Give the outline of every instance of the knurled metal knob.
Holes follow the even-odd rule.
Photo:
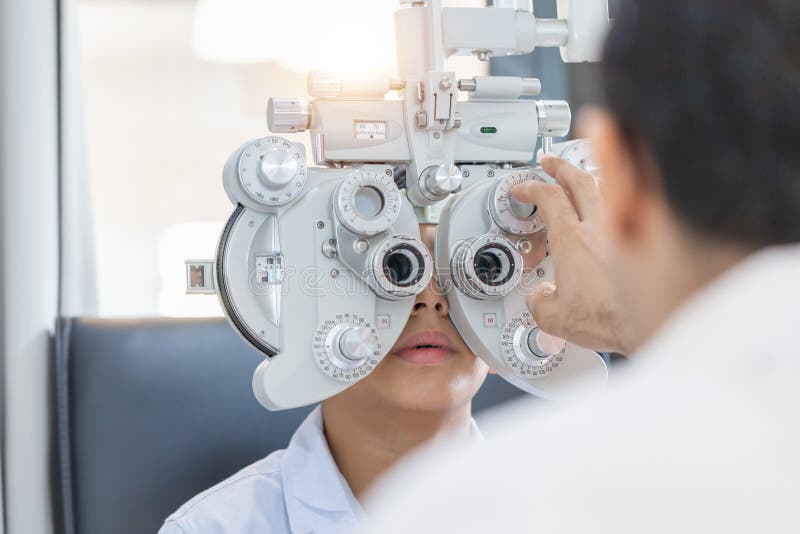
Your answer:
[[[377,349],[377,345],[375,336],[371,329],[364,327],[355,327],[344,330],[339,337],[338,344],[338,350],[340,355],[344,358],[352,362],[360,362],[373,355]]]
[[[270,98],[268,104],[267,117],[268,127],[271,132],[276,133],[292,133],[303,132],[310,127],[311,117],[309,102],[306,98],[294,97],[292,98]]]
[[[528,334],[527,339],[527,345],[529,350],[536,356],[540,358],[548,358],[557,354],[563,351],[566,345],[565,340],[551,335],[544,332],[537,327],[533,327]]]
[[[267,151],[260,159],[256,169],[256,173],[260,180],[265,186],[273,188],[278,188],[286,186],[297,174],[300,163],[294,156],[293,151],[280,147],[276,147],[275,149]]]
[[[426,168],[422,173],[420,183],[423,194],[430,200],[441,200],[445,198],[450,194],[458,190],[461,186],[463,175],[461,169],[456,165],[436,165]]]
[[[571,111],[569,105],[566,101],[558,101],[542,100],[536,102],[538,116],[539,134],[544,137],[565,137],[569,132],[571,124]]]

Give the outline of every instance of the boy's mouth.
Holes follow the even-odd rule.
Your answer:
[[[394,354],[402,359],[411,363],[424,365],[438,363],[448,358],[453,352],[452,346],[446,335],[440,332],[434,331],[427,331],[413,336],[404,342],[400,347],[394,351]]]

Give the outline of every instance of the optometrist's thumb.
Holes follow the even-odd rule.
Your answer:
[[[531,313],[534,320],[542,330],[552,335],[559,336],[564,335],[561,331],[562,322],[559,319],[561,315],[559,307],[557,286],[552,282],[547,281],[541,283],[534,287],[532,293],[526,297],[526,303]]]

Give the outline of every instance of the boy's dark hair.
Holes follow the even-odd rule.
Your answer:
[[[675,215],[699,235],[754,247],[800,242],[800,0],[623,0],[605,48],[603,73],[607,105],[635,150],[644,150],[654,157],[660,176],[660,184]]]

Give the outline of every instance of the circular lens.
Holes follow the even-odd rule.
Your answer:
[[[425,245],[418,238],[398,235],[387,238],[373,248],[369,259],[370,279],[370,285],[379,297],[386,299],[393,300],[414,296],[422,292],[431,280],[433,273],[433,261]]]
[[[490,286],[496,286],[504,284],[513,276],[514,262],[511,252],[500,246],[493,244],[482,246],[475,255],[474,264],[475,273],[481,282]]]
[[[382,193],[376,188],[372,186],[364,186],[359,188],[355,195],[355,208],[359,215],[366,218],[374,218],[383,210],[384,204],[384,199]]]
[[[451,275],[458,289],[470,297],[478,299],[496,299],[508,294],[517,286],[522,276],[523,258],[512,243],[505,237],[495,234],[487,234],[465,240],[456,247],[450,263]]]
[[[386,253],[383,259],[383,272],[387,279],[393,284],[400,287],[409,287],[419,282],[424,274],[424,260],[418,250],[406,245],[399,245]]]

